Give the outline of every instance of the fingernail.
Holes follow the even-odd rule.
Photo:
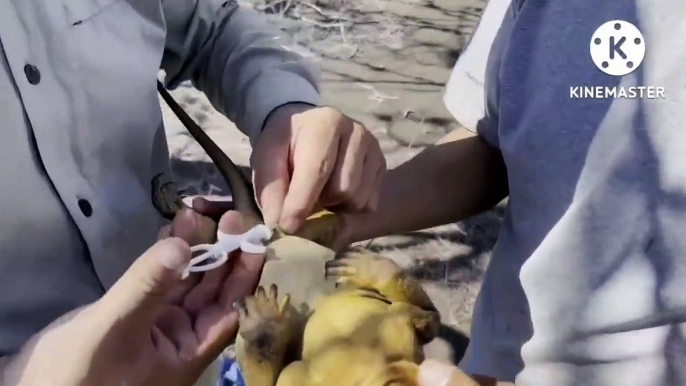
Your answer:
[[[282,218],[279,223],[279,225],[284,232],[291,234],[296,232],[298,227],[298,222],[295,218],[291,217],[285,217],[287,218]]]
[[[261,209],[264,221],[264,224],[269,227],[272,228],[276,226],[278,222],[278,220],[271,212],[267,210]]]
[[[180,273],[184,271],[188,263],[188,255],[190,252],[188,245],[181,238],[169,238],[161,242],[158,253],[158,260],[161,265],[170,270],[176,271]]]
[[[434,360],[427,359],[419,366],[418,383],[419,386],[446,386],[450,380],[453,373],[453,367]]]
[[[265,221],[265,225],[271,229],[275,228],[278,224],[278,217],[271,215],[267,215],[265,214],[264,219]]]

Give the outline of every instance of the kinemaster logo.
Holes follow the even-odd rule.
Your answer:
[[[594,33],[590,42],[590,58],[598,69],[609,76],[622,77],[630,74],[637,70],[643,62],[646,54],[646,42],[644,36],[636,26],[629,22],[621,20],[614,20],[602,24]],[[664,87],[658,86],[621,86],[609,87],[605,86],[589,87],[571,86],[570,91],[570,97],[574,99],[664,99]]]

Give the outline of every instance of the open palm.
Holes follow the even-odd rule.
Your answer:
[[[237,330],[237,311],[232,308],[233,303],[254,291],[264,262],[263,257],[239,252],[233,254],[224,266],[203,275],[194,274],[182,281],[182,273],[190,261],[191,253],[188,243],[179,237],[169,239],[159,241],[139,257],[114,285],[98,300],[66,314],[32,337],[17,354],[4,357],[0,367],[0,378],[9,385],[97,386],[192,386],[207,367],[235,337]],[[219,227],[225,233],[243,232],[242,218],[237,212],[229,212],[220,218]],[[173,231],[192,230],[194,221],[174,220]]]
[[[185,280],[179,283],[167,296],[167,300],[150,331],[149,345],[157,370],[150,372],[156,377],[145,384],[190,385],[236,336],[238,325],[238,312],[232,307],[235,302],[252,293],[255,289],[264,260],[262,256],[236,251],[225,264],[218,268],[202,274],[192,274]],[[224,214],[219,222],[219,230],[228,234],[239,234],[245,231],[241,215],[233,210]],[[174,236],[184,235],[191,238],[194,222],[187,218],[174,224],[169,233]]]

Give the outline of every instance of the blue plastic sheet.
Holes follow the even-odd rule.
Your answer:
[[[220,373],[220,378],[218,381],[217,386],[246,386],[238,365],[238,362],[233,358],[224,357],[222,361],[222,365]]]

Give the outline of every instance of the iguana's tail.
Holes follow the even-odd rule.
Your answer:
[[[236,165],[219,147],[195,122],[174,99],[164,87],[161,82],[157,81],[157,88],[163,99],[193,137],[197,141],[214,163],[226,181],[232,194],[235,210],[242,214],[245,222],[246,229],[249,229],[258,224],[263,222],[263,218],[260,210],[256,202],[251,183],[245,177]]]

